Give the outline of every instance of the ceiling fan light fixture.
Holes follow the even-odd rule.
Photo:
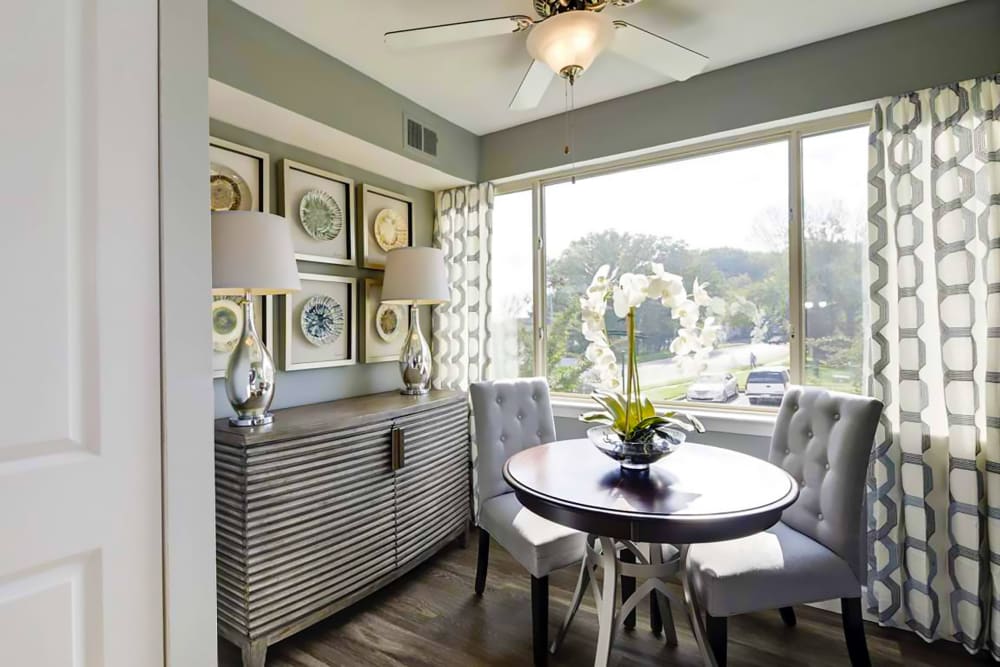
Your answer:
[[[594,60],[609,44],[614,34],[614,28],[611,20],[594,11],[576,10],[557,14],[548,18],[535,26],[528,35],[527,48],[534,59],[542,61],[555,72],[565,77],[574,78],[591,66]]]

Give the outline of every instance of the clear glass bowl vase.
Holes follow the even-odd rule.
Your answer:
[[[686,440],[686,433],[679,429],[670,429],[663,435],[655,435],[647,442],[632,442],[624,441],[619,434],[608,426],[595,426],[587,430],[588,438],[597,449],[609,457],[618,462],[623,472],[632,473],[643,473],[648,471],[651,464],[675,451]]]

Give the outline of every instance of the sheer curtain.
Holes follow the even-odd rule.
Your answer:
[[[870,126],[868,283],[871,307],[867,386],[870,393],[885,403],[869,480],[869,551],[868,608],[882,624],[910,628],[926,639],[951,638],[972,651],[985,647],[1000,657],[1000,594],[1000,259],[1000,77],[988,77],[884,99],[876,104]]]
[[[451,293],[451,302],[434,308],[432,348],[433,365],[432,384],[435,389],[467,390],[471,382],[493,378],[491,303],[492,267],[491,257],[492,215],[494,201],[494,184],[488,183],[437,192],[434,232],[434,245],[444,250]],[[473,465],[473,498],[476,503],[475,513],[478,518],[476,469]],[[474,428],[471,435],[473,464],[477,456]]]

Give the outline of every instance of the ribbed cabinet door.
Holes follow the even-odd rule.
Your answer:
[[[448,536],[464,526],[470,516],[470,449],[467,405],[464,401],[397,419],[395,425],[404,432],[404,466],[396,471],[396,557],[400,567],[418,558]]]
[[[246,448],[245,503],[245,573],[246,620],[249,637],[264,636],[297,619],[327,607],[394,570],[394,484],[390,456],[390,421],[383,421],[357,429],[281,443],[263,444]],[[229,590],[228,582],[220,575],[220,611]]]

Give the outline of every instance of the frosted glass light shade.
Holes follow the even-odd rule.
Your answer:
[[[586,70],[610,42],[615,32],[611,19],[593,11],[577,10],[557,14],[532,27],[527,39],[527,49],[534,59],[542,61],[558,74],[562,74],[564,70],[577,68],[581,71]]]
[[[392,304],[434,305],[451,301],[443,250],[437,248],[423,247],[407,247],[391,250],[387,256],[382,292],[382,302]]]
[[[260,295],[289,293],[301,289],[288,222],[282,217],[267,213],[248,211],[225,211],[212,213],[212,239],[213,293],[219,295],[242,295],[247,292]]]

